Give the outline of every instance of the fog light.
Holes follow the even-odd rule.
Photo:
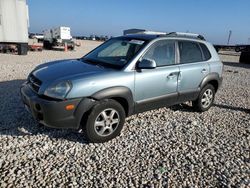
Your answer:
[[[68,105],[64,108],[67,110],[72,110],[76,107],[75,106],[71,104],[72,105]]]

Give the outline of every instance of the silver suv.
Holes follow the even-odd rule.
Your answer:
[[[164,35],[148,35],[144,34],[136,35],[128,35],[110,39],[83,57],[79,59],[55,61],[38,66],[30,74],[27,81],[21,86],[21,93],[22,99],[26,107],[39,122],[49,127],[83,129],[86,138],[91,142],[104,142],[117,136],[122,129],[126,117],[138,113],[187,101],[192,101],[195,109],[201,112],[208,110],[212,105],[216,92],[221,84],[222,80],[222,73],[223,65],[220,60],[217,53],[212,45],[204,40],[202,36],[194,34],[178,33],[171,33]]]

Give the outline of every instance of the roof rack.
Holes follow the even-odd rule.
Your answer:
[[[157,35],[158,37],[162,36],[166,36],[181,37],[197,39],[204,40],[205,42],[205,38],[202,35],[193,33],[177,32],[165,32],[151,31],[143,29],[127,29],[129,30],[124,30],[124,35],[137,34],[153,35]]]
[[[189,33],[179,32],[172,32],[165,34],[168,36],[177,36],[182,37],[193,38],[203,40],[205,41],[205,38],[201,35],[193,33]]]

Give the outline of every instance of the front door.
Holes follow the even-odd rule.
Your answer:
[[[136,70],[135,77],[135,93],[136,107],[136,111],[139,112],[152,109],[169,105],[176,102],[177,98],[177,83],[179,71],[179,67],[176,64],[176,49],[174,40],[160,40],[151,45],[151,46],[143,56],[138,63],[144,59],[149,59],[155,61],[157,66],[155,69],[144,69]]]

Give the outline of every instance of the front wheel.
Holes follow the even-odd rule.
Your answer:
[[[123,125],[125,121],[125,113],[123,107],[117,102],[113,100],[104,100],[106,101],[102,101],[93,107],[87,119],[87,121],[85,125],[83,125],[84,133],[88,141],[96,143],[105,142],[114,138],[121,132]]]
[[[202,112],[206,111],[212,106],[214,99],[215,95],[215,91],[214,87],[210,84],[209,84],[205,86],[201,91],[197,100],[195,101],[193,101],[193,106],[197,111]]]

